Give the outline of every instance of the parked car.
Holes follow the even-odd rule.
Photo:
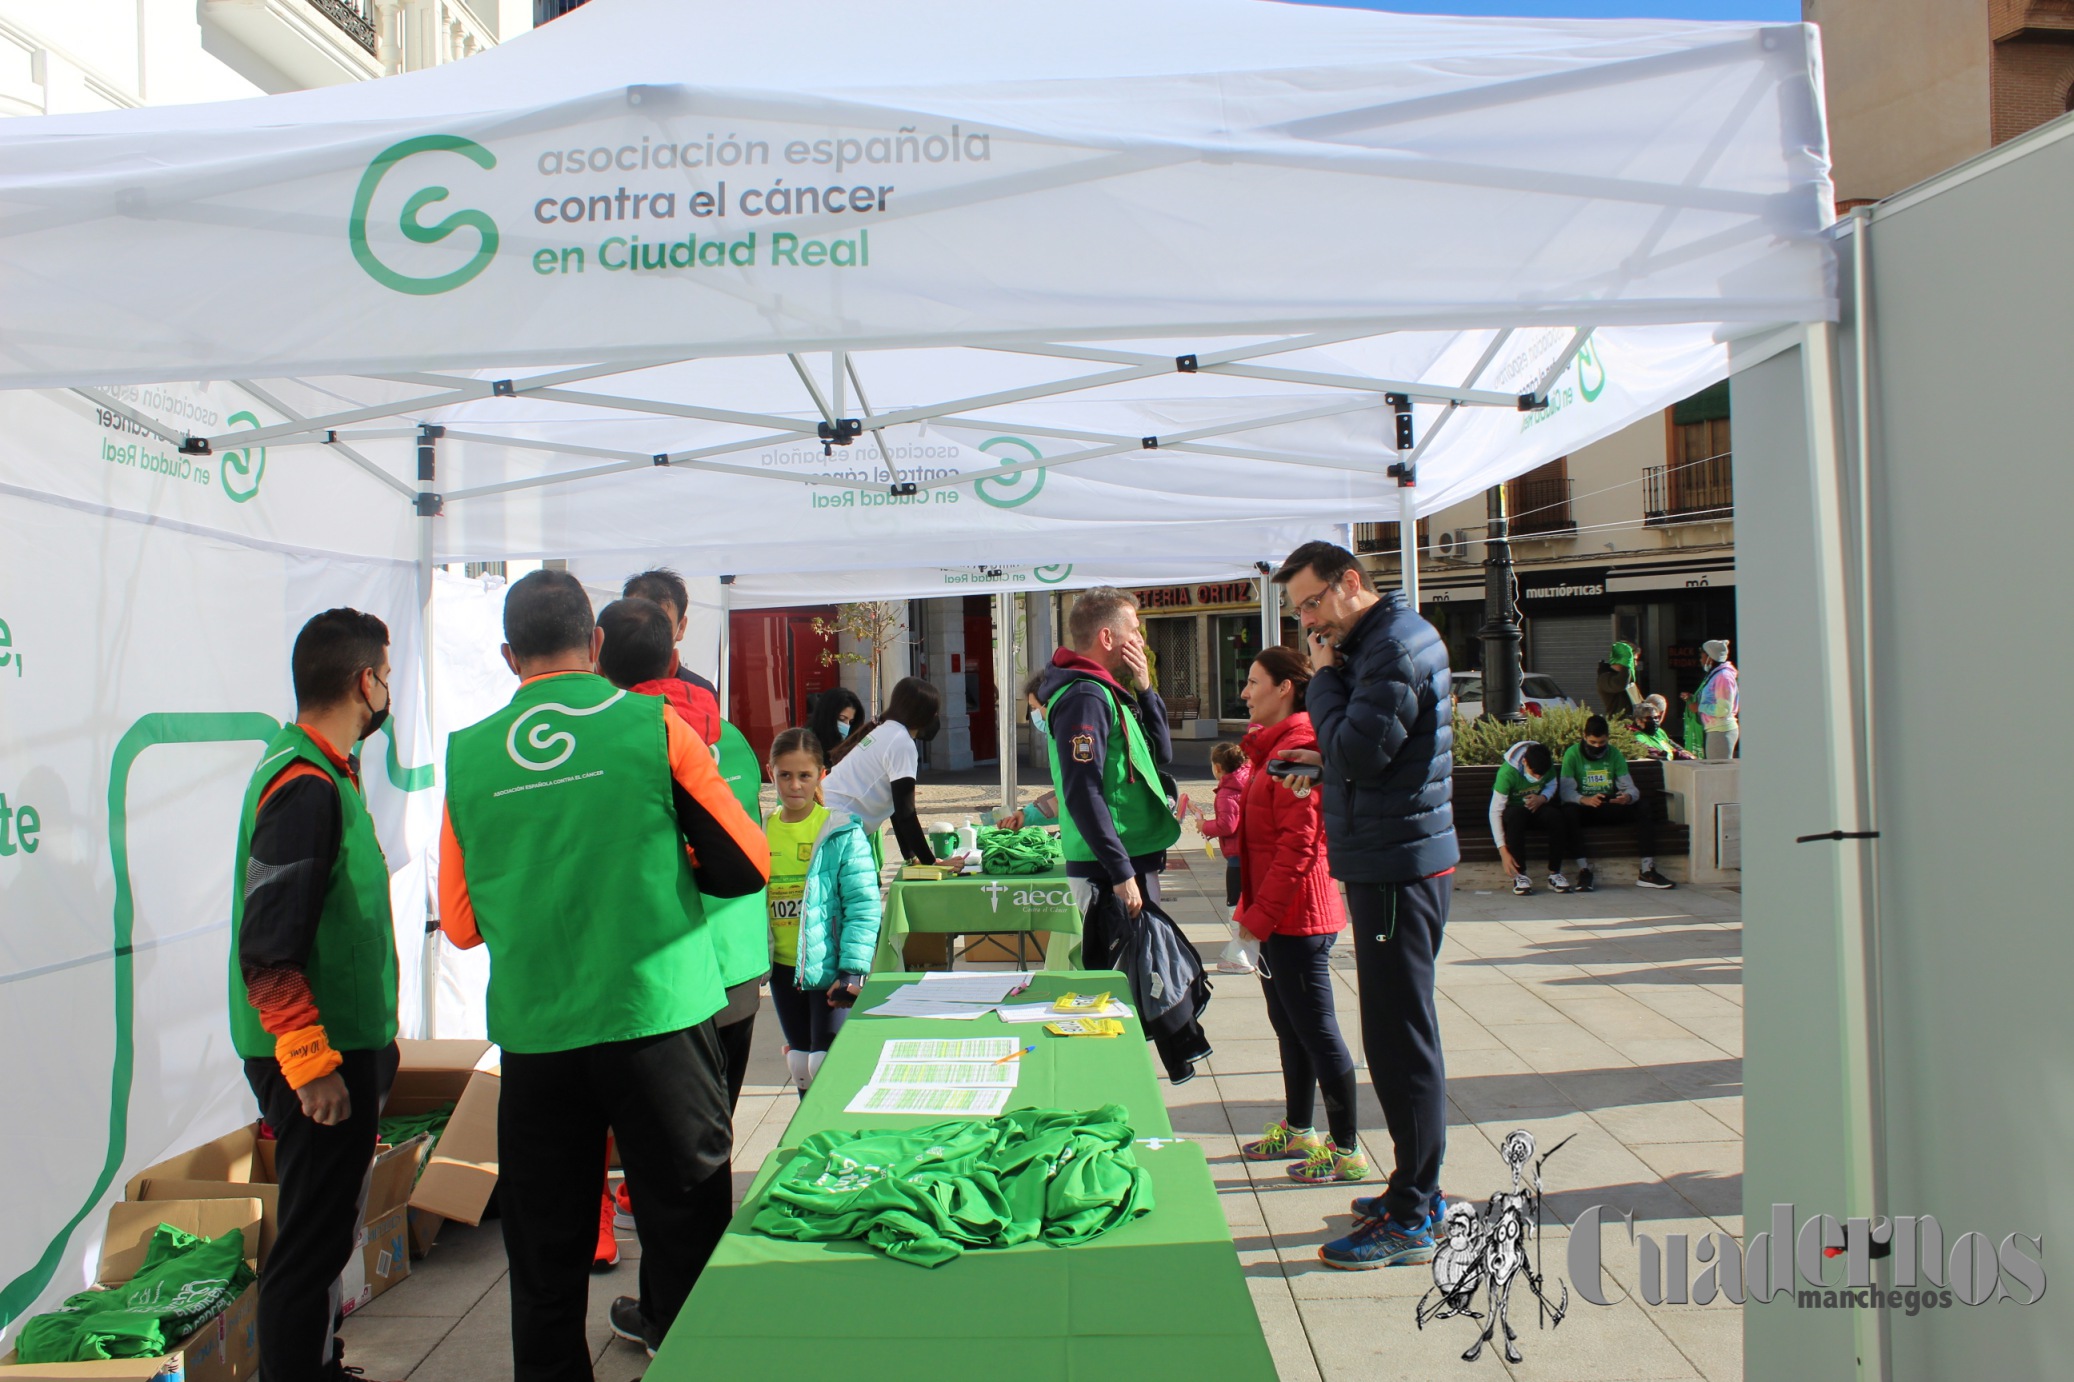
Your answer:
[[[1564,694],[1553,678],[1533,672],[1524,672],[1522,678],[1522,708],[1526,714],[1537,716],[1550,708],[1575,708],[1581,703]],[[1477,672],[1458,672],[1452,676],[1458,716],[1474,720],[1482,716],[1484,694],[1481,674]]]

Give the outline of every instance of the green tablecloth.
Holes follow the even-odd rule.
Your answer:
[[[902,946],[907,934],[966,934],[1044,931],[1050,933],[1043,962],[1048,968],[1065,969],[1079,963],[1081,918],[1062,868],[1031,875],[975,875],[937,881],[894,881],[888,889],[873,972],[903,972]]]
[[[685,1382],[704,1377],[808,1375],[907,1382],[1074,1382],[1168,1378],[1270,1382],[1276,1376],[1200,1147],[1173,1138],[1140,1029],[1133,1019],[1115,1039],[1053,1038],[1039,1024],[1006,1026],[991,1016],[969,1022],[870,1018],[865,1011],[904,982],[879,976],[871,981],[784,1136],[783,1146],[768,1159],[647,1375],[648,1382]],[[933,1118],[845,1114],[842,1110],[875,1066],[884,1039],[1022,1034],[1039,1048],[1026,1057],[1012,1105],[1092,1108],[1114,1100],[1129,1109],[1156,1200],[1153,1212],[1088,1244],[1063,1249],[1040,1244],[973,1252],[928,1270],[884,1258],[861,1243],[809,1244],[765,1237],[748,1229],[763,1190],[807,1136],[828,1127],[916,1126]],[[1122,986],[1121,974],[1041,973],[1022,1001]]]

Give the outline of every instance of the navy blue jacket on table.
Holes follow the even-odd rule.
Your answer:
[[[1120,732],[1112,743],[1113,709],[1136,717],[1154,761],[1163,769],[1173,758],[1165,705],[1155,690],[1133,693],[1096,662],[1071,650],[1059,649],[1046,671],[1037,695],[1047,706],[1047,729],[1058,750],[1059,779],[1055,784],[1062,819],[1068,815],[1097,857],[1093,865],[1067,860],[1067,875],[1103,879],[1115,886],[1139,874],[1159,872],[1164,866],[1166,851],[1132,857],[1115,829],[1110,808],[1102,793],[1107,757],[1127,751]]]
[[[1451,679],[1447,649],[1438,631],[1406,604],[1402,591],[1389,591],[1359,619],[1336,647],[1340,665],[1319,670],[1310,682],[1306,701],[1323,759],[1323,808],[1332,876],[1345,882],[1401,883],[1442,873],[1460,862],[1452,815],[1452,720]]]

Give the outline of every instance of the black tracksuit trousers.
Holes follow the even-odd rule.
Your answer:
[[[1443,876],[1390,884],[1347,882],[1345,888],[1355,940],[1364,1051],[1394,1150],[1394,1165],[1383,1200],[1387,1213],[1400,1224],[1421,1225],[1434,1205],[1445,1148],[1447,1107],[1443,1052],[1435,1002],[1435,969],[1451,901],[1453,871]]]

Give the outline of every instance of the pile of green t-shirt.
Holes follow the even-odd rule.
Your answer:
[[[978,845],[982,860],[982,871],[987,874],[1004,875],[1036,874],[1054,868],[1062,857],[1058,841],[1048,830],[1032,826],[1018,830],[982,829],[978,834]]]
[[[804,1241],[863,1240],[889,1256],[923,1266],[937,1266],[969,1249],[1005,1247],[1037,1240],[1063,1246],[1084,1243],[1153,1209],[1151,1182],[1132,1152],[1133,1133],[1122,1106],[1112,1104],[1088,1111],[1021,1109],[990,1119],[946,1121],[910,1130],[828,1131],[812,1135],[770,1187],[751,1225],[761,1233]]]
[[[229,1307],[256,1277],[244,1259],[243,1230],[232,1229],[210,1240],[162,1223],[155,1229],[143,1263],[131,1280],[109,1289],[84,1291],[67,1299],[57,1311],[29,1319],[16,1343],[17,1357],[21,1363],[87,1362],[115,1358],[155,1358]]]

